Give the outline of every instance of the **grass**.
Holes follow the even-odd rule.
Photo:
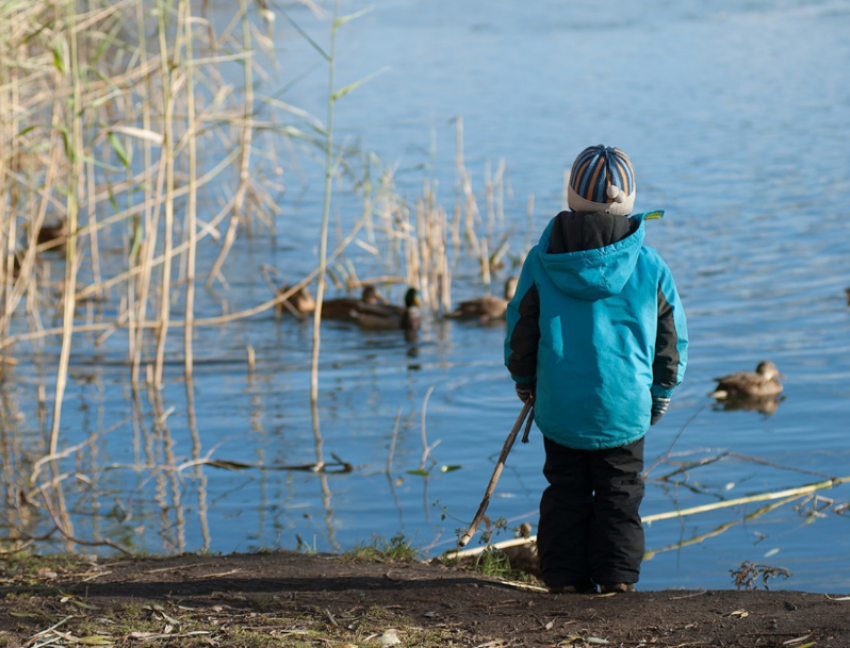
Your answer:
[[[86,567],[84,560],[71,554],[57,554],[41,555],[26,550],[22,550],[0,557],[0,563],[4,580],[23,585],[30,584],[37,584],[45,579],[45,574],[50,573],[58,575],[66,574]]]
[[[388,541],[381,536],[374,535],[369,542],[358,543],[353,549],[340,555],[340,560],[344,562],[393,562],[415,560],[419,558],[419,551],[413,548],[411,540],[407,540],[403,534],[397,534]]]
[[[511,568],[510,560],[506,555],[496,550],[490,550],[477,555],[473,560],[472,569],[485,575],[497,578],[507,579],[513,576],[514,572]]]

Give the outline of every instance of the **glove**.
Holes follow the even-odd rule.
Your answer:
[[[515,383],[515,387],[517,395],[522,402],[525,403],[530,399],[534,400],[536,389],[535,383]]]
[[[662,397],[653,397],[652,400],[651,414],[650,425],[655,425],[663,416],[667,412],[671,399]]]

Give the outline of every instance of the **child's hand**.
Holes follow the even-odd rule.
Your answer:
[[[671,398],[653,397],[652,402],[650,425],[654,425],[661,419],[668,409]]]
[[[533,383],[527,384],[515,383],[515,387],[517,395],[521,401],[525,403],[530,399],[534,398],[536,389],[536,385]]]

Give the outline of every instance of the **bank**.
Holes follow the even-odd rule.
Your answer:
[[[662,590],[610,595],[551,595],[532,583],[503,580],[458,567],[360,554],[330,555],[277,551],[226,555],[187,555],[165,558],[0,557],[0,646],[18,647],[90,645],[141,646],[471,646],[493,648],[512,646],[639,646],[850,647],[850,598],[844,594],[754,590]]]

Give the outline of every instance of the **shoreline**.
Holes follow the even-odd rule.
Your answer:
[[[344,646],[416,646],[602,645],[629,646],[850,646],[850,596],[789,591],[663,590],[611,595],[548,594],[538,585],[508,581],[440,564],[352,554],[334,555],[276,551],[221,556],[187,555],[164,558],[138,557],[108,560],[66,556],[0,557],[0,646],[89,645]]]

